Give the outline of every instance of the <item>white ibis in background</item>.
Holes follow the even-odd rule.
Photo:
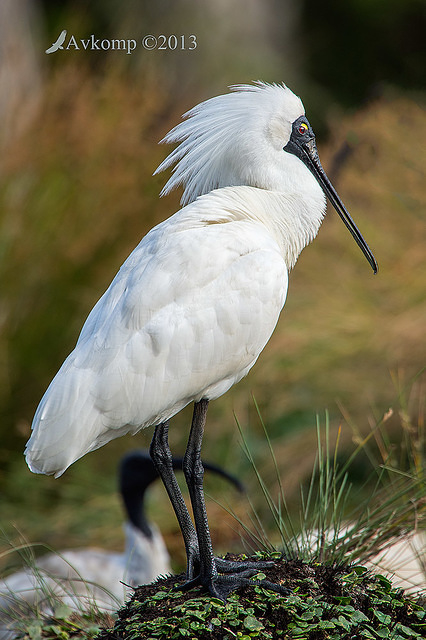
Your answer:
[[[133,587],[150,583],[158,577],[171,572],[169,555],[158,527],[147,519],[145,504],[146,491],[159,476],[147,450],[129,452],[121,461],[119,475],[119,487],[126,513],[124,554],[95,548],[76,549],[50,553],[27,563],[26,567],[0,581],[0,640],[6,640],[16,636],[18,619],[29,617],[35,609],[49,616],[55,615],[55,607],[61,602],[77,612],[95,608],[105,612],[113,612],[122,605],[129,590],[126,586]],[[203,461],[204,468],[223,477],[242,492],[244,488],[238,479],[217,465]],[[183,458],[173,458],[173,469],[182,469]]]

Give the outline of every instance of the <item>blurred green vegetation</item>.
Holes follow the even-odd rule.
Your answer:
[[[0,496],[2,504],[1,527],[12,538],[15,527],[32,541],[38,538],[55,548],[93,544],[118,549],[122,543],[121,509],[116,489],[116,466],[121,454],[132,447],[148,447],[151,432],[119,439],[73,465],[60,480],[32,475],[21,457],[34,410],[54,374],[75,343],[86,316],[131,250],[151,227],[178,209],[179,193],[160,200],[158,194],[167,177],[151,175],[168,150],[156,144],[187,108],[232,82],[261,78],[291,83],[295,70],[279,48],[270,56],[250,65],[243,56],[231,67],[210,59],[212,51],[201,51],[199,59],[165,57],[162,66],[147,59],[129,60],[72,55],[49,60],[40,112],[27,131],[9,145],[2,160],[0,185]],[[368,77],[346,112],[342,105],[352,97],[348,94],[337,105],[340,74],[336,74],[333,91],[319,74],[318,79],[330,93],[326,99],[315,83],[304,101],[308,113],[318,114],[325,104],[320,155],[344,201],[377,257],[380,271],[375,278],[338,217],[331,210],[315,242],[303,252],[291,276],[286,308],[274,335],[249,376],[210,407],[203,455],[238,473],[251,485],[251,468],[242,451],[232,412],[237,416],[266,483],[274,481],[269,468],[268,450],[251,396],[255,396],[273,443],[286,491],[297,495],[300,484],[310,475],[316,448],[315,415],[329,409],[332,431],[343,425],[341,444],[351,450],[353,433],[348,423],[354,422],[363,434],[392,406],[395,412],[385,424],[397,440],[402,423],[422,425],[424,418],[424,375],[418,375],[425,363],[425,265],[424,182],[426,121],[421,96],[389,88],[360,108],[356,101],[367,96]],[[178,530],[162,487],[156,485],[151,493],[150,512],[162,529],[178,565],[184,561]],[[223,551],[240,545],[235,521],[210,500],[209,509],[215,542]],[[73,9],[66,3],[49,14],[48,30],[55,38],[66,16],[69,30],[84,24],[88,34],[93,23],[83,2]],[[190,419],[190,408],[172,420],[171,443],[177,454],[183,452]],[[234,492],[206,479],[208,493],[236,509]],[[296,81],[296,91],[310,84],[307,69]],[[114,20],[105,16],[105,27],[113,30]],[[385,11],[396,12],[397,2],[391,2]],[[364,481],[362,463],[358,468],[360,484]],[[236,507],[246,510],[243,500]]]

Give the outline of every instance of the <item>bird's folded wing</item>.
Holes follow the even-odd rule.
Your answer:
[[[287,288],[287,271],[275,241],[263,226],[249,220],[209,221],[205,225],[198,219],[191,225],[184,213],[193,203],[151,231],[124,263],[111,285],[89,315],[76,346],[48,388],[35,415],[32,435],[26,449],[27,461],[33,471],[60,475],[72,462],[116,437],[168,419],[190,402],[205,397],[212,399],[221,395],[248,372],[271,335],[284,302]]]

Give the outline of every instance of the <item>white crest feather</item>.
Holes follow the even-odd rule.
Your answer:
[[[290,135],[292,122],[305,112],[300,99],[283,84],[271,84],[257,82],[251,85],[232,85],[230,93],[211,98],[199,104],[184,114],[185,120],[172,129],[161,142],[180,143],[158,167],[155,174],[173,166],[173,173],[160,194],[165,195],[181,184],[184,188],[181,204],[186,204],[216,188],[244,185],[266,188],[259,173],[260,163],[255,160],[261,153],[264,163],[268,152],[267,144],[285,145]]]

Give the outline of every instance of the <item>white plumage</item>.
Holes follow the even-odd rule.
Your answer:
[[[171,571],[169,555],[161,534],[157,526],[146,519],[144,500],[147,488],[158,477],[148,453],[144,451],[135,451],[125,457],[120,467],[120,487],[127,518],[124,524],[125,542],[124,552],[120,553],[97,548],[69,549],[47,554],[37,559],[30,557],[24,568],[0,580],[0,640],[10,640],[17,637],[21,619],[33,619],[36,612],[45,616],[55,615],[55,608],[61,603],[78,612],[95,609],[105,612],[115,612],[132,590],[128,588],[150,583],[160,575],[165,575]],[[223,475],[238,485],[237,480],[213,466],[214,471]],[[177,458],[176,467],[181,468],[182,460]]]
[[[307,180],[306,171],[300,171],[299,163],[292,157],[282,157],[283,144],[290,138],[293,122],[305,113],[301,100],[284,85],[269,85],[259,82],[252,85],[234,85],[231,93],[212,98],[194,107],[182,116],[188,119],[175,127],[165,136],[162,142],[181,143],[160,165],[155,173],[174,166],[173,174],[160,194],[165,195],[181,184],[184,188],[181,204],[188,204],[199,196],[221,187],[248,185],[267,190],[294,193],[294,183],[300,173],[303,181]],[[319,192],[314,185],[314,192]]]
[[[36,609],[46,615],[52,615],[52,605],[61,602],[75,611],[82,611],[95,607],[101,611],[115,612],[131,591],[125,585],[134,587],[151,582],[160,575],[164,575],[170,572],[170,558],[160,532],[154,524],[150,525],[152,529],[152,538],[143,535],[140,530],[129,522],[124,524],[125,538],[125,553],[117,553],[97,548],[66,550],[56,553],[51,553],[38,559],[34,566],[30,565],[0,581],[0,639],[7,637],[16,624],[16,612],[30,616]]]
[[[248,373],[271,336],[287,295],[288,275],[303,248],[316,236],[325,212],[324,190],[375,271],[377,263],[320,165],[314,136],[300,100],[285,86],[256,83],[206,101],[188,112],[187,119],[172,130],[165,141],[181,143],[157,169],[175,166],[163,194],[182,184],[184,208],[149,232],[125,263],[86,321],[77,344],[48,388],[33,419],[33,431],[25,453],[31,471],[59,475],[78,458],[116,437],[152,425],[156,427],[150,451],[176,512],[185,542],[189,585],[202,583],[212,594],[225,600],[230,591],[248,584],[248,572],[256,572],[255,567],[239,566],[244,575],[236,576],[233,568],[213,557],[202,486],[201,444],[208,402],[217,398]],[[194,513],[194,529],[170,465],[171,455],[167,438],[168,420],[190,402],[194,402],[194,416],[185,457],[184,470]],[[267,587],[283,593],[284,588],[268,583]]]
[[[402,588],[408,593],[415,595],[421,593],[426,594],[426,533],[423,531],[411,532],[411,533],[404,537],[391,542],[387,547],[366,562],[365,565],[373,570],[377,573],[388,575],[392,578],[392,585],[397,588]]]
[[[298,159],[282,151],[282,142],[289,138],[292,120],[304,113],[300,99],[284,87],[262,85],[221,96],[199,106],[190,119],[178,125],[170,135],[171,140],[186,138],[162,166],[182,158],[166,190],[185,180],[185,202],[213,188],[239,184],[205,194],[150,231],[122,266],[112,284],[90,313],[75,348],[50,385],[37,410],[26,454],[31,471],[59,475],[74,461],[116,437],[167,420],[193,400],[217,398],[248,373],[273,332],[287,293],[287,274],[305,245],[317,234],[325,209],[325,197],[317,181]],[[230,98],[237,104],[231,119],[227,120],[224,101]],[[247,101],[251,117],[244,121],[244,105]],[[225,174],[234,163],[228,182]],[[293,179],[289,189],[289,174]]]

